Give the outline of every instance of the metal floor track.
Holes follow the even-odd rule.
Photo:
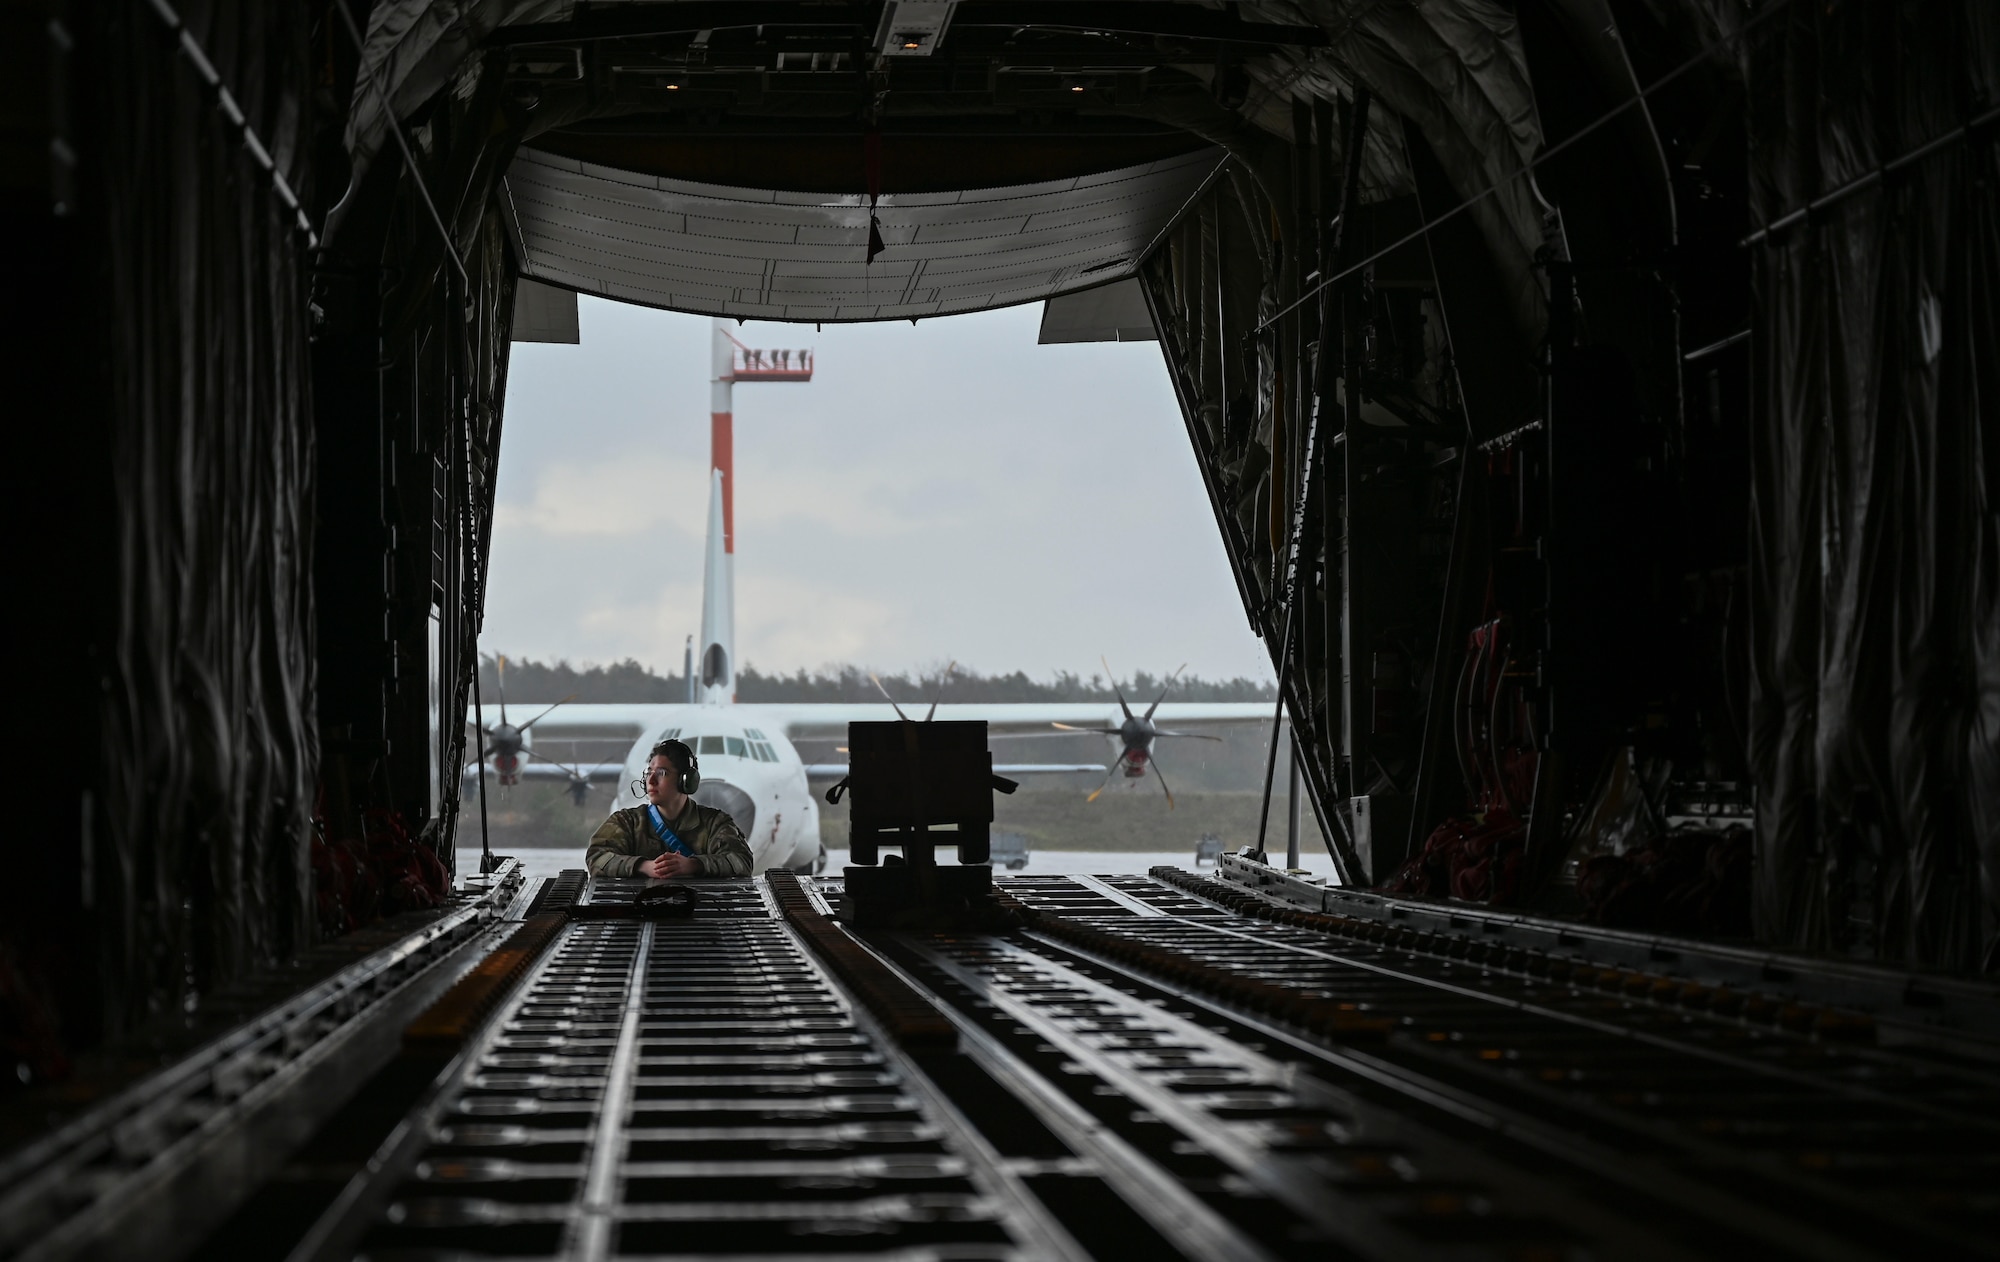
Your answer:
[[[2000,1072],[1982,1060],[1883,1045],[1839,1024],[1796,1028],[1601,987],[1588,969],[1554,980],[1438,952],[1355,940],[1221,903],[1161,877],[999,877],[1016,923],[993,933],[851,933],[828,916],[837,882],[789,878],[707,883],[691,920],[616,919],[633,883],[592,881],[547,949],[300,1249],[301,1258],[784,1258],[826,1254],[906,1260],[1120,1257],[1557,1259],[1706,1257],[1740,1252],[1780,1258],[1989,1257],[2000,1253]]]

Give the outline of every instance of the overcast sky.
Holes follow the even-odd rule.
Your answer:
[[[982,672],[1096,672],[1100,652],[1122,678],[1136,669],[1269,679],[1269,660],[1243,613],[1156,343],[1036,345],[1040,305],[907,324],[731,326],[753,348],[812,347],[818,353],[813,383],[736,386],[738,659],[765,671],[848,663],[893,670],[940,665],[951,657]],[[709,449],[708,318],[673,314],[583,297],[580,346],[519,343],[512,350],[484,651],[586,664],[634,658],[667,672],[679,669],[684,638],[698,630]]]

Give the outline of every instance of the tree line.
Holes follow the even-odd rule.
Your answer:
[[[569,697],[580,703],[673,703],[687,700],[687,683],[684,673],[660,674],[633,658],[607,665],[576,666],[564,660],[545,662],[507,657],[504,695],[510,704],[548,704]],[[1059,671],[1039,680],[1022,671],[988,676],[961,666],[946,676],[941,666],[930,670],[877,674],[891,695],[901,702],[941,700],[948,703],[1091,702],[1116,700],[1112,684],[1103,675]],[[764,673],[746,664],[738,676],[737,699],[742,702],[874,702],[882,699],[865,668],[842,664],[806,671]],[[1214,680],[1184,674],[1167,693],[1175,701],[1253,701],[1274,699],[1273,684],[1244,677]],[[1141,669],[1116,685],[1131,704],[1148,704],[1167,689],[1166,679]],[[482,698],[489,705],[501,699],[501,681],[495,657],[481,654]]]

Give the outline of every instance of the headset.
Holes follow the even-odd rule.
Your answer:
[[[691,795],[696,792],[702,783],[698,760],[693,750],[687,743],[677,740],[663,740],[654,746],[649,757],[666,756],[679,770],[676,779],[676,787],[683,794]],[[635,798],[646,797],[646,780],[636,778],[631,785],[631,790]]]

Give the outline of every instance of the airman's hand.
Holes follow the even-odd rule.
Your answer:
[[[654,859],[640,865],[640,873],[655,879],[668,879],[680,877],[690,877],[698,875],[699,865],[693,857],[664,853]]]

